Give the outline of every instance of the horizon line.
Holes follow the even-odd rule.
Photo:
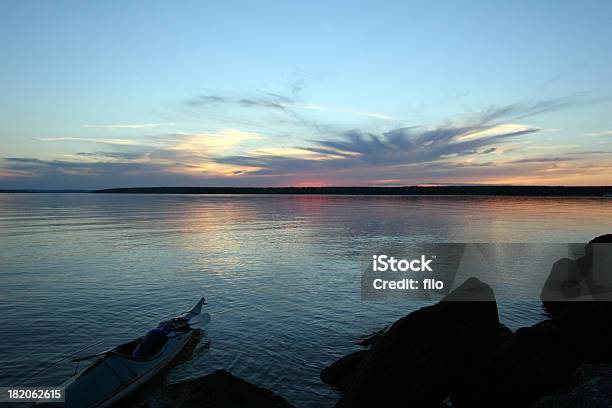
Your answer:
[[[273,194],[338,195],[467,195],[520,196],[575,196],[612,197],[612,185],[594,186],[532,185],[429,185],[385,186],[297,186],[275,187],[224,187],[202,186],[196,187],[182,186],[126,187],[95,189],[0,189],[0,193],[86,193],[119,194],[237,194],[253,195],[269,193]]]

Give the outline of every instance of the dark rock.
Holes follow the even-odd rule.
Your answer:
[[[351,384],[364,357],[369,351],[367,350],[361,350],[344,356],[321,371],[320,378],[324,382],[339,390],[344,390]]]
[[[606,234],[591,240],[585,247],[585,255],[575,260],[565,258],[558,261],[554,264],[540,294],[543,305],[547,312],[553,317],[574,306],[575,300],[585,301],[612,301],[612,234]]]
[[[505,325],[501,323],[499,323],[498,330],[498,344],[500,344],[512,337],[514,333],[513,334],[512,330]]]
[[[571,259],[563,258],[554,263],[550,273],[542,289],[540,296],[544,307],[550,316],[556,316],[572,305],[573,301],[564,299],[574,299],[580,296],[586,295],[588,291],[586,284],[586,276],[579,263]]]
[[[537,400],[528,407],[533,408],[608,408],[612,407],[612,366],[606,365],[582,365],[577,369],[571,386],[566,390],[555,395],[545,397]]]
[[[523,406],[536,399],[552,393],[569,382],[577,367],[586,363],[601,363],[612,362],[611,333],[611,316],[605,311],[598,310],[596,303],[578,302],[578,304],[555,318],[542,322],[530,327],[520,329],[509,339],[497,347],[484,361],[477,371],[466,378],[459,391],[453,397],[453,401],[457,407],[489,407],[494,400],[497,407],[512,407]]]
[[[355,379],[345,392],[337,406],[342,407],[394,407],[399,405],[409,407],[438,407],[448,395],[453,385],[466,369],[495,347],[498,335],[498,316],[494,294],[490,287],[475,278],[471,278],[436,305],[425,307],[406,316],[393,324],[372,347],[361,363]],[[461,301],[469,298],[482,300],[473,302]]]
[[[168,386],[158,394],[151,397],[144,403],[151,408],[193,408],[197,407],[216,408],[230,408],[234,407],[247,408],[269,408],[273,407],[286,408],[292,407],[286,400],[266,389],[258,387],[236,377],[224,370],[219,370],[201,378]]]
[[[568,384],[578,366],[589,363],[612,363],[612,351],[609,346],[612,342],[612,302],[605,301],[609,295],[611,285],[606,283],[612,276],[612,265],[610,261],[612,234],[594,238],[585,248],[585,255],[575,260],[563,259],[555,263],[541,293],[541,298],[546,309],[553,318],[530,327],[520,329],[486,358],[476,373],[466,378],[466,382],[453,400],[459,407],[487,407],[493,399],[499,407],[523,406],[533,400],[555,392],[558,388]]]

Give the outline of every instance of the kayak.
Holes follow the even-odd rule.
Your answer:
[[[62,384],[65,389],[65,408],[101,408],[111,406],[131,393],[141,386],[167,366],[180,352],[184,348],[198,328],[191,322],[207,323],[211,317],[206,313],[202,314],[201,310],[205,302],[203,297],[190,311],[185,314],[159,324],[170,328],[164,343],[153,355],[141,356],[135,356],[137,348],[143,343],[143,337],[134,340],[93,356],[96,360]],[[90,357],[72,360],[79,361]]]

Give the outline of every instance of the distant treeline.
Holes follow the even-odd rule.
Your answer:
[[[69,189],[46,190],[44,189],[0,189],[0,193],[88,193],[92,192],[91,190]]]
[[[267,188],[257,187],[150,187],[105,189],[93,191],[93,193],[140,194],[275,194],[310,195],[481,195],[506,196],[612,196],[612,186],[582,187],[550,186],[433,186],[429,187],[421,186],[407,186],[403,187],[271,187]]]

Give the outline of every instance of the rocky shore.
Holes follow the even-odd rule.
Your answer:
[[[470,278],[435,305],[424,307],[405,316],[388,327],[363,338],[357,344],[363,348],[339,359],[321,371],[321,380],[342,393],[337,408],[389,408],[393,407],[436,408],[554,408],[612,408],[612,302],[607,301],[608,294],[592,270],[599,268],[599,272],[612,279],[612,263],[595,265],[593,261],[594,243],[612,243],[612,234],[595,238],[586,248],[586,255],[576,260],[562,259],[554,265],[541,293],[543,305],[550,318],[531,326],[520,328],[514,333],[499,321],[495,294],[490,286],[475,278]],[[180,407],[241,408],[292,407],[283,397],[235,377],[226,371],[220,370],[199,379],[163,387],[138,405],[153,408]],[[587,296],[588,301],[570,301]]]
[[[593,244],[612,243],[612,234],[596,238],[587,247],[585,256],[577,260],[560,260],[553,268],[541,296],[550,318],[532,326],[521,328],[513,333],[499,322],[495,295],[487,284],[474,278],[469,279],[437,304],[419,309],[398,320],[376,338],[368,348],[345,356],[321,371],[321,380],[343,392],[337,407],[347,408],[366,407],[450,407],[465,408],[496,407],[507,408],[526,407],[537,408],[560,407],[612,407],[612,316],[612,302],[607,301],[608,294],[601,285],[601,276],[594,279]],[[612,267],[609,263],[596,266],[603,269],[608,279],[612,276]],[[479,301],[465,302],[467,292],[472,299],[478,295]],[[590,301],[570,301],[587,296]]]

